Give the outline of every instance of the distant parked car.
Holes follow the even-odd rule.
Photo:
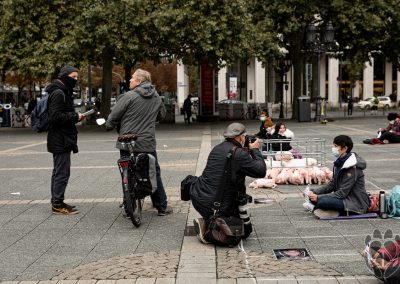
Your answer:
[[[395,103],[391,101],[389,97],[381,96],[378,97],[379,103],[378,108],[382,108],[387,109],[392,107],[396,104]],[[374,99],[374,97],[370,97],[366,99],[359,102],[358,101],[358,106],[360,109],[364,109],[364,108],[368,110],[371,109],[372,103]]]

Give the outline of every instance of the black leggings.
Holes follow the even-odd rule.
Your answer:
[[[389,132],[385,132],[380,136],[379,140],[383,142],[384,140],[388,140],[390,144],[391,143],[400,143],[400,135],[396,135],[395,133]]]

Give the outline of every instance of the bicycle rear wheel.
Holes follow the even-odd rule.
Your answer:
[[[125,203],[126,207],[125,209],[127,214],[135,227],[139,227],[141,224],[142,214],[141,216],[142,208],[142,204],[141,199],[136,198],[131,192],[126,192],[124,193],[125,197]]]
[[[133,198],[134,207],[133,214],[133,219],[131,219],[134,226],[138,227],[141,225],[142,219],[142,210],[144,199],[137,198]]]

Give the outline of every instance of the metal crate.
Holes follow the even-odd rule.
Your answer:
[[[291,147],[296,149],[303,159],[306,159],[306,166],[308,166],[308,159],[312,158],[316,160],[318,166],[325,166],[326,162],[325,144],[326,140],[321,138],[298,138],[294,139],[262,139],[262,152],[261,150],[263,156],[266,160],[271,161],[275,160],[275,154],[279,151],[272,151],[272,144],[278,143],[280,151],[282,151],[282,143],[290,143]],[[285,168],[284,162],[280,161],[280,166]]]

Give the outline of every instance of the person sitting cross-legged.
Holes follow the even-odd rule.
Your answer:
[[[377,138],[367,139],[363,140],[363,143],[368,144],[381,144],[396,143],[400,143],[400,115],[396,113],[389,113],[387,117],[389,124],[386,128],[380,128],[378,129],[378,133],[380,133]]]
[[[315,205],[313,212],[318,218],[329,217],[335,217],[340,215],[357,214],[365,214],[369,206],[369,198],[365,188],[365,182],[363,170],[366,168],[366,162],[362,157],[351,151],[353,147],[353,143],[350,137],[345,135],[340,135],[335,137],[333,142],[332,153],[337,159],[334,163],[332,180],[328,184],[316,189],[311,189],[308,195],[311,202]]]

